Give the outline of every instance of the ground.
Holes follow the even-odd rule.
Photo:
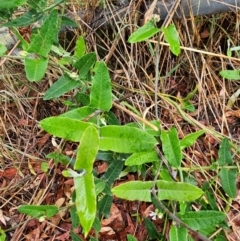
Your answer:
[[[158,68],[161,77],[159,82],[158,109],[156,114],[154,96],[155,60],[148,49],[149,43],[144,42],[134,45],[128,44],[126,40],[134,29],[133,27],[124,28],[127,22],[132,25],[136,19],[129,13],[117,27],[109,26],[93,31],[84,28],[80,30],[71,30],[71,40],[75,40],[78,35],[84,33],[89,52],[93,51],[97,53],[99,59],[103,59],[108,66],[112,81],[114,94],[120,100],[124,100],[131,107],[131,111],[152,120],[158,119],[165,130],[173,126],[178,129],[179,139],[199,129],[207,130],[205,135],[199,138],[193,146],[185,151],[186,158],[182,166],[187,168],[193,163],[197,166],[208,166],[212,161],[217,159],[220,142],[219,136],[225,135],[238,147],[240,143],[240,101],[237,95],[232,104],[228,101],[239,88],[239,81],[230,81],[220,77],[219,72],[223,69],[239,69],[240,59],[237,51],[232,53],[232,59],[225,58],[229,39],[231,46],[239,46],[239,14],[235,12],[230,12],[208,16],[200,16],[173,21],[178,31],[182,47],[181,54],[177,57],[170,53],[168,46],[161,44],[165,39],[160,39],[159,50],[153,39],[152,48],[159,51],[160,61]],[[26,79],[22,62],[18,60],[9,58],[3,59],[0,65],[0,99],[1,105],[0,114],[0,226],[7,231],[7,240],[71,240],[69,231],[73,228],[68,209],[63,209],[60,213],[49,220],[40,221],[19,213],[16,209],[22,204],[53,204],[61,207],[68,203],[74,188],[72,180],[63,177],[61,173],[67,167],[61,164],[56,164],[53,159],[47,159],[46,155],[61,148],[62,153],[71,158],[77,147],[76,143],[66,142],[60,139],[54,139],[39,127],[39,121],[50,116],[56,116],[63,113],[69,108],[65,101],[72,100],[75,93],[71,92],[56,100],[46,101],[42,99],[43,95],[48,88],[60,75],[60,70],[49,68],[43,80],[38,83],[30,83]],[[125,201],[115,197],[111,208],[110,217],[102,220],[102,229],[99,235],[99,240],[126,240],[127,233],[135,236],[137,240],[147,240],[148,236],[143,217],[150,218],[149,213],[155,209],[149,203]],[[217,206],[220,210],[226,212],[229,229],[224,231],[228,240],[240,241],[240,178],[237,179],[238,194],[236,198],[232,200],[225,196],[221,196],[221,186],[216,186],[212,193],[215,197]],[[184,114],[165,97],[170,96],[181,106],[181,99],[185,97],[197,87],[197,91],[190,100],[195,109],[192,113],[184,110]],[[215,170],[203,170],[190,173],[199,185],[216,177]],[[115,105],[112,110],[123,125],[136,120],[134,116]],[[167,236],[171,222],[158,218],[153,222],[165,241]],[[99,176],[106,172],[107,164],[101,160],[95,160],[95,170]],[[129,173],[114,184],[139,179],[138,173]],[[239,158],[239,148],[233,148],[234,161],[238,166]],[[73,48],[74,44],[70,44],[62,37],[66,47]],[[48,170],[43,172],[42,163],[48,163]],[[140,13],[138,17],[140,23],[143,17]],[[79,227],[76,233],[82,233]],[[219,226],[218,233],[223,229]]]

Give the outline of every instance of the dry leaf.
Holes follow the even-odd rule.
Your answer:
[[[143,213],[143,217],[147,218],[148,216],[149,218],[149,214],[155,210],[155,208],[153,204],[152,204],[150,205],[149,205]]]
[[[153,18],[154,12],[154,10],[156,6],[158,0],[154,0],[147,11],[144,15],[144,24]]]
[[[113,235],[115,234],[114,230],[110,227],[102,227],[100,231],[100,233],[108,236]]]
[[[0,208],[0,221],[3,225],[4,223],[4,226],[6,226],[6,222],[2,211]]]
[[[44,146],[47,141],[49,140],[50,136],[50,134],[46,133],[48,134],[46,134],[37,140],[37,144],[39,147]]]
[[[60,235],[55,238],[56,240],[67,241],[65,240],[70,240],[69,237],[70,239],[70,235],[69,231],[66,232]]]
[[[104,161],[101,165],[97,166],[97,172],[98,174],[105,173],[106,172],[108,168],[108,164],[105,162]]]
[[[203,39],[209,37],[209,34],[210,36],[209,30],[205,29],[204,31],[200,33],[200,37]]]
[[[112,204],[110,212],[110,217],[106,219],[102,220],[102,226],[107,226],[111,224],[112,222],[118,220],[116,221],[121,222],[123,221],[121,213],[117,206],[114,204]]]
[[[17,173],[17,169],[15,167],[12,167],[8,168],[2,171],[0,171],[0,178],[2,177],[4,178],[11,179],[15,177]]]
[[[30,172],[35,176],[37,175],[36,172],[35,172],[30,160],[28,160],[28,167]]]
[[[33,123],[29,123],[31,122],[27,119],[20,118],[18,122],[19,125],[22,126],[31,126],[29,125]]]
[[[240,94],[240,89],[238,89],[229,99],[227,104],[227,108],[231,109],[234,104],[238,98]]]
[[[55,203],[55,204],[58,208],[62,207],[65,202],[65,198],[63,197],[61,198],[59,198]]]
[[[228,111],[225,113],[226,117],[234,116],[235,117],[240,118],[240,108],[239,110],[229,111]]]

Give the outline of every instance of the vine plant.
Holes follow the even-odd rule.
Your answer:
[[[57,117],[51,117],[41,120],[39,124],[42,129],[54,136],[69,141],[79,143],[76,153],[76,158],[69,163],[61,153],[50,153],[46,158],[54,158],[56,162],[66,163],[66,169],[61,174],[67,178],[73,178],[75,189],[71,200],[65,208],[70,210],[73,228],[81,225],[83,234],[87,236],[92,228],[95,230],[96,236],[90,240],[97,240],[101,225],[100,220],[102,216],[108,217],[114,196],[131,201],[135,200],[152,203],[156,206],[156,215],[161,215],[172,220],[169,236],[170,241],[182,240],[192,240],[191,235],[196,235],[203,240],[209,240],[219,226],[226,227],[226,215],[217,208],[216,202],[210,191],[210,182],[200,188],[184,176],[192,170],[184,169],[181,164],[184,158],[183,150],[193,144],[206,131],[200,130],[186,136],[180,140],[176,128],[164,130],[159,121],[148,121],[139,116],[139,122],[120,125],[112,110],[113,104],[118,105],[112,93],[111,79],[106,64],[102,61],[97,61],[95,52],[87,53],[83,36],[78,38],[74,54],[67,52],[58,45],[58,33],[63,24],[77,25],[71,20],[60,16],[56,7],[63,1],[59,0],[49,7],[44,0],[31,1],[21,0],[8,0],[8,4],[0,2],[0,10],[4,9],[6,13],[12,13],[13,9],[26,3],[31,9],[21,17],[7,21],[1,26],[10,27],[21,43],[22,52],[19,58],[23,58],[26,75],[29,81],[37,82],[42,79],[48,66],[53,66],[52,55],[58,56],[58,67],[63,70],[63,74],[45,93],[43,99],[48,100],[59,97],[71,90],[77,91],[77,98],[82,107],[75,108]],[[230,141],[224,137],[219,150],[219,159],[207,168],[215,171],[219,176],[222,187],[230,199],[236,196],[236,186],[237,170],[234,165],[230,149]],[[176,28],[172,25],[165,29],[156,28],[154,21],[150,20],[129,37],[129,42],[134,43],[147,40],[162,30],[173,53],[177,55],[181,52]],[[39,219],[49,219],[60,211],[58,207],[53,205],[23,205],[18,208],[18,211]],[[114,182],[120,175],[123,170],[127,172],[138,172],[143,174],[140,180],[127,182],[114,187]],[[42,24],[36,28],[29,43],[19,34],[17,27],[26,26],[42,19]],[[108,162],[109,166],[105,174],[99,178],[94,171],[93,166],[96,159]],[[157,231],[150,219],[144,219],[148,231],[149,239],[162,240],[162,236]],[[154,180],[144,180],[144,169],[146,165],[151,166],[151,170]],[[10,57],[4,55],[8,49],[0,43],[0,52],[2,57]],[[215,237],[215,241],[225,240],[222,231]],[[199,211],[194,211],[191,203],[197,203],[201,207]],[[81,240],[75,232],[71,231],[72,240]],[[5,233],[1,230],[1,240],[5,240]],[[136,240],[133,236],[129,235],[127,240]],[[173,203],[177,204],[177,210],[172,209]],[[83,93],[83,89],[87,89],[90,94]],[[190,95],[185,101],[189,105]]]

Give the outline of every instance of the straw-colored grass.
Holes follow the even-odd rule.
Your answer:
[[[239,54],[234,52],[231,59],[226,57],[228,39],[232,46],[239,46],[239,14],[234,12],[218,14],[211,16],[200,16],[177,20],[172,20],[177,28],[181,43],[181,54],[177,57],[172,54],[163,38],[154,38],[149,41],[136,44],[130,44],[126,42],[130,35],[142,21],[143,15],[139,4],[129,11],[126,7],[124,18],[115,19],[116,14],[110,1],[106,1],[108,9],[113,13],[112,23],[96,29],[89,28],[80,20],[81,29],[72,31],[74,38],[65,42],[72,48],[78,35],[84,34],[89,51],[95,51],[99,59],[104,60],[108,66],[110,71],[115,99],[114,110],[116,115],[123,124],[133,121],[147,122],[158,119],[165,130],[173,126],[177,128],[180,138],[194,131],[201,129],[206,131],[205,137],[199,139],[195,145],[186,150],[183,168],[199,183],[217,181],[212,193],[216,198],[218,209],[227,213],[230,230],[225,232],[228,240],[240,240],[239,219],[239,197],[231,202],[218,191],[222,188],[214,171],[203,168],[218,158],[217,153],[221,137],[226,136],[230,138],[235,147],[233,148],[234,158],[238,166],[239,151],[236,147],[240,142],[240,121],[238,113],[240,102],[238,97],[230,109],[226,107],[230,98],[239,88],[239,81],[229,81],[222,78],[219,73],[222,69],[231,68],[239,69],[240,61]],[[27,225],[29,220],[23,215],[18,215],[16,208],[22,204],[40,204],[49,202],[54,203],[59,200],[61,195],[68,199],[66,187],[61,176],[61,169],[50,161],[50,175],[40,175],[41,171],[40,164],[46,160],[45,156],[57,148],[52,143],[50,136],[40,130],[38,123],[42,118],[63,113],[67,109],[61,102],[74,95],[69,94],[56,101],[43,101],[42,96],[51,83],[58,79],[62,71],[50,66],[44,80],[37,84],[29,83],[25,78],[23,65],[21,61],[7,59],[0,67],[0,152],[0,212],[0,223],[4,224],[3,218],[7,223],[9,240],[30,240],[36,228],[39,224],[39,241],[44,232],[45,225],[32,222],[32,226]],[[179,99],[184,98],[197,86],[198,90],[191,100],[196,109],[193,114],[181,109]],[[59,222],[48,224],[54,237],[60,234],[64,227]],[[65,153],[71,150],[70,146],[75,144],[69,143],[61,147]],[[69,1],[68,7],[76,11],[78,4]],[[157,90],[155,81],[156,69],[159,71]],[[95,10],[96,0],[88,5]],[[189,170],[190,166],[199,167],[197,171]],[[156,57],[159,57],[159,63],[156,67]],[[66,213],[65,220],[69,217]],[[85,9],[86,5],[80,7]]]

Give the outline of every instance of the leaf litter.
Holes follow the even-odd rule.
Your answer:
[[[64,210],[50,220],[40,221],[36,219],[31,219],[18,213],[15,209],[21,204],[43,204],[64,206],[69,200],[74,188],[71,179],[66,180],[61,174],[65,167],[61,164],[50,161],[48,172],[44,173],[41,169],[41,162],[46,161],[46,155],[51,152],[58,151],[52,144],[50,136],[39,129],[38,121],[49,116],[55,116],[64,112],[65,106],[61,103],[70,96],[64,96],[61,101],[42,101],[42,95],[47,89],[48,81],[55,81],[61,74],[56,70],[47,74],[48,78],[37,84],[27,82],[22,72],[23,68],[21,63],[8,60],[0,71],[8,78],[0,83],[0,97],[5,99],[0,112],[0,159],[1,163],[0,180],[1,203],[0,214],[0,226],[4,229],[8,229],[8,240],[70,240],[71,221],[68,211]],[[221,69],[222,63],[228,65],[227,61],[220,58],[199,54],[186,52],[178,58],[173,57],[166,48],[162,48],[161,53],[162,62],[160,63],[161,77],[160,89],[164,94],[180,97],[186,96],[195,88],[196,82],[200,85],[198,93],[191,100],[197,112],[190,113],[198,122],[220,133],[231,137],[233,142],[239,144],[240,136],[239,99],[235,98],[231,103],[231,109],[226,109],[228,100],[237,92],[238,85],[233,82],[224,82],[217,74]],[[121,38],[116,46],[112,45],[112,40],[105,35],[104,43],[108,53],[111,49],[113,53],[109,66],[113,73],[112,78],[115,85],[115,90],[124,100],[126,95],[128,103],[142,113],[146,114],[146,119],[154,119],[154,111],[148,108],[153,104],[152,92],[143,85],[142,78],[146,81],[148,86],[153,87],[153,63],[144,43],[132,49],[130,60],[123,59],[130,53],[124,52],[119,56],[117,51],[126,51],[126,44]],[[139,241],[147,239],[148,233],[143,221],[143,217],[151,218],[152,206],[147,203],[125,201],[114,198],[109,217],[102,220],[102,227],[100,234],[100,240],[126,240],[127,234],[132,234]],[[234,44],[238,45],[235,28],[236,18],[236,13],[222,14],[218,21],[218,24],[214,25],[214,16],[200,17],[198,22],[191,25],[187,20],[175,22],[184,46],[195,47],[199,49],[206,49],[210,52],[219,53],[219,45],[223,53],[226,49],[225,40],[227,36],[223,29],[227,26]],[[204,167],[210,165],[212,161],[218,159],[219,139],[207,133],[193,145],[185,150],[186,159],[183,164],[185,168],[191,168],[192,164]],[[175,108],[165,101],[161,101],[159,114],[162,125],[168,128],[175,126],[178,130],[179,135],[183,137],[193,132],[195,127],[191,126]],[[227,221],[230,227],[227,233],[229,239],[240,240],[239,219],[239,195],[240,179],[237,180],[238,194],[229,206],[228,217]],[[211,170],[195,171],[191,176],[199,185],[212,179],[214,174]],[[165,234],[169,232],[170,222],[166,223],[164,230],[164,219],[156,218],[153,222],[159,232]],[[76,146],[73,142],[62,144],[63,152],[69,155],[70,159],[75,157]],[[135,119],[116,108],[114,112],[123,125]],[[103,175],[109,166],[104,161],[100,161],[96,167],[99,176]],[[129,173],[114,185],[131,180],[138,180],[139,176],[134,173]],[[226,201],[219,197],[218,190],[212,190],[217,198],[217,205],[224,209],[227,205]],[[174,66],[179,63],[183,63],[178,69],[168,76]],[[223,96],[219,95],[224,86],[225,91]],[[191,33],[191,38],[185,35],[185,31]],[[79,228],[74,231],[79,234],[83,230]],[[215,34],[209,34],[212,26]],[[235,66],[239,67],[239,63],[234,62]],[[97,34],[95,42],[99,41]],[[81,239],[85,240],[84,236],[80,235]],[[131,59],[135,59],[128,65]],[[146,178],[152,178],[149,174]],[[140,63],[135,65],[134,61]],[[141,65],[145,68],[143,72]],[[237,153],[235,159],[239,158]],[[187,30],[183,25],[187,26]]]

